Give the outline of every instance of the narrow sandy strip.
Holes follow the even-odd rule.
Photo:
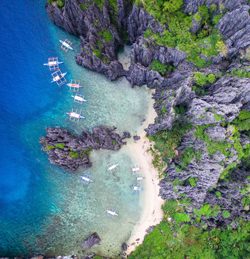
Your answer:
[[[152,156],[148,151],[150,147],[150,143],[146,136],[144,129],[151,123],[153,123],[156,116],[156,113],[153,107],[153,98],[150,103],[149,108],[146,119],[137,134],[141,139],[135,142],[133,141],[128,143],[127,146],[128,149],[135,159],[141,169],[139,174],[144,177],[143,181],[143,209],[140,220],[135,226],[128,242],[128,248],[126,252],[129,254],[134,251],[137,246],[142,243],[146,234],[146,230],[151,226],[157,225],[162,220],[163,214],[161,208],[163,201],[159,196],[159,181],[158,174],[157,170],[153,167],[152,162]]]

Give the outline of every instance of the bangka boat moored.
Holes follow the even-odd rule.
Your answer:
[[[58,83],[56,84],[60,86],[66,83],[68,81],[65,78],[65,77],[67,73],[63,73],[59,70],[58,70],[52,73],[52,79],[51,83],[57,82],[55,83]]]
[[[94,181],[89,178],[84,176],[81,176],[81,179],[86,182],[91,183],[89,182],[93,182]]]
[[[82,103],[88,101],[85,99],[84,98],[82,95],[76,95],[71,97],[73,98],[75,102],[82,104]]]
[[[66,113],[72,121],[73,120],[79,121],[80,119],[84,119],[84,116],[81,115],[81,113],[79,113],[76,111],[73,111]]]
[[[76,90],[78,90],[84,86],[82,86],[80,85],[80,81],[78,80],[71,80],[71,82],[66,85],[71,89]]]
[[[69,50],[73,50],[72,46],[72,42],[67,39],[63,40],[59,40],[59,41],[61,44],[61,48],[66,52]]]
[[[50,71],[54,71],[59,69],[59,65],[63,63],[64,62],[59,62],[58,59],[58,57],[49,57],[48,60],[48,62],[43,64],[44,66],[48,66],[50,70]]]
[[[118,164],[114,164],[108,167],[108,171],[111,171],[118,167]]]
[[[132,168],[132,172],[136,172],[140,171],[140,167],[138,166],[136,166]]]
[[[136,191],[140,191],[142,189],[138,186],[133,186],[133,190]]]
[[[138,181],[142,181],[143,179],[143,177],[137,177],[136,180]]]
[[[106,211],[107,213],[113,216],[118,216],[118,215],[115,211],[107,210]]]

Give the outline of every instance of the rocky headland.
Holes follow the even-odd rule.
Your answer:
[[[41,137],[40,142],[42,145],[44,151],[48,154],[50,162],[59,166],[69,171],[76,171],[80,167],[85,168],[89,168],[91,164],[89,157],[91,150],[105,149],[112,150],[119,150],[123,144],[127,143],[123,140],[131,135],[127,132],[124,132],[122,136],[115,132],[115,128],[110,128],[101,126],[93,128],[92,132],[84,131],[78,136],[72,133],[65,129],[57,128],[47,128],[47,133],[45,137]]]
[[[173,10],[168,6],[164,6],[171,18],[157,15],[157,11],[151,5],[149,1],[108,1],[66,0],[63,7],[58,7],[56,3],[47,4],[46,8],[49,16],[53,22],[81,39],[81,52],[76,55],[76,62],[80,65],[104,74],[112,81],[124,75],[132,85],[145,85],[156,90],[154,96],[155,102],[154,107],[157,113],[157,118],[146,130],[149,137],[155,144],[151,151],[155,154],[155,165],[164,168],[160,194],[166,200],[178,200],[187,216],[184,220],[206,228],[224,226],[237,227],[239,218],[249,221],[249,195],[250,121],[250,29],[249,0],[209,0],[193,0],[177,1],[181,5]],[[131,66],[125,70],[117,58],[117,52],[125,44],[131,44]],[[180,24],[180,32],[176,26]]]

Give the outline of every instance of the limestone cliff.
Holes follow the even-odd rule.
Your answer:
[[[168,162],[168,167],[165,172],[165,177],[161,182],[161,196],[166,199],[177,198],[184,196],[191,199],[193,207],[200,207],[204,202],[220,203],[227,207],[232,212],[230,218],[223,221],[220,215],[215,219],[208,221],[209,225],[220,224],[227,224],[240,214],[245,215],[248,208],[239,204],[242,197],[237,191],[237,186],[243,186],[247,184],[246,176],[249,172],[249,168],[242,164],[242,160],[249,156],[249,130],[238,130],[236,123],[244,112],[250,114],[250,24],[249,5],[246,0],[185,0],[181,11],[189,18],[193,17],[190,29],[191,37],[201,37],[199,33],[213,33],[216,29],[216,34],[210,36],[212,40],[217,37],[216,45],[220,51],[206,54],[209,48],[206,41],[203,42],[204,51],[196,55],[196,60],[189,57],[193,50],[182,46],[170,47],[162,43],[161,38],[165,36],[168,32],[170,24],[161,22],[148,13],[142,5],[137,5],[130,1],[121,0],[113,1],[65,0],[65,6],[61,9],[54,3],[46,5],[49,16],[54,23],[69,32],[80,37],[81,41],[81,52],[77,54],[76,59],[77,63],[92,70],[105,74],[109,79],[114,80],[121,76],[125,76],[132,85],[145,85],[156,89],[154,97],[155,101],[155,109],[158,115],[154,124],[149,126],[147,130],[148,135],[154,135],[162,131],[171,130],[176,122],[180,122],[192,125],[191,129],[184,135],[179,146],[175,150],[177,155]],[[131,64],[128,70],[124,69],[122,65],[117,59],[117,50],[125,44],[132,44]],[[201,154],[198,159],[193,159],[184,167],[181,161],[181,157],[190,147]],[[201,13],[201,8],[207,8],[209,18],[202,18]],[[210,79],[204,83],[197,82],[197,76],[207,78],[210,74]],[[243,172],[244,180],[239,178],[234,184],[236,172]],[[219,201],[214,195],[220,189],[224,199]],[[227,175],[231,190],[225,188],[225,175]],[[197,62],[206,62],[207,66],[197,66]],[[231,198],[234,192],[237,202],[233,202]],[[189,179],[195,179],[191,185]]]

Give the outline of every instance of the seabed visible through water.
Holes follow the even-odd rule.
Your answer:
[[[59,39],[69,38],[73,43],[75,49],[79,48],[79,40],[56,27],[48,21],[44,7],[44,1],[33,2],[29,0],[23,5],[10,8],[8,3],[1,3],[3,25],[8,24],[3,34],[7,41],[1,51],[6,52],[11,51],[11,66],[3,68],[3,83],[0,96],[2,100],[0,131],[1,135],[1,153],[6,154],[1,158],[0,209],[0,255],[29,255],[39,253],[50,255],[82,254],[81,243],[90,233],[97,232],[102,240],[101,245],[94,247],[90,250],[107,256],[117,255],[120,251],[121,244],[128,239],[134,226],[139,219],[141,212],[141,194],[134,192],[132,187],[136,182],[136,176],[131,173],[131,168],[136,162],[132,156],[123,148],[117,152],[100,150],[93,152],[91,156],[93,167],[86,171],[80,170],[75,175],[66,172],[49,163],[46,154],[42,153],[38,138],[45,133],[45,128],[49,126],[61,126],[70,129],[76,133],[80,133],[83,127],[89,129],[98,125],[116,126],[119,132],[126,131],[136,134],[145,117],[151,95],[149,90],[144,87],[131,88],[128,82],[123,78],[111,83],[103,76],[85,69],[76,64],[74,58],[75,52],[63,53],[60,48]],[[72,123],[67,118],[66,112],[80,105],[73,102],[72,93],[64,86],[60,88],[50,83],[51,77],[49,70],[41,64],[46,62],[48,57],[56,55],[64,62],[60,70],[68,72],[67,79],[79,79],[83,85],[82,93],[87,101],[83,104],[81,109],[86,119],[78,123]],[[94,182],[87,186],[80,178],[81,174],[90,175]],[[113,163],[119,163],[117,170],[113,173],[107,172],[107,166]],[[119,217],[112,217],[106,214],[106,209],[114,209],[119,213]],[[9,83],[14,70],[17,78],[13,83],[13,87],[9,87]],[[6,100],[6,96],[13,95],[12,106]],[[9,46],[11,42],[15,47]],[[18,49],[15,42],[19,43]]]

